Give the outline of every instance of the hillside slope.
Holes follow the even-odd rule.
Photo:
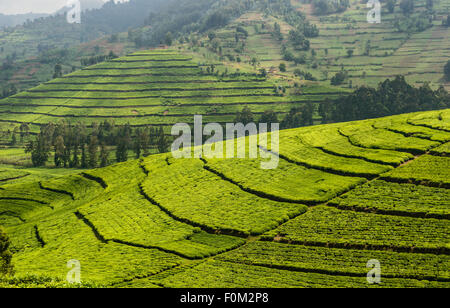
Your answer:
[[[443,69],[448,59],[450,28],[442,25],[442,21],[447,18],[449,11],[448,0],[435,0],[431,13],[425,7],[425,1],[415,0],[415,11],[410,17],[403,15],[398,2],[394,10],[391,14],[383,2],[381,14],[381,24],[368,24],[366,15],[369,10],[360,0],[350,0],[348,8],[341,12],[319,15],[315,13],[314,1],[291,0],[292,9],[302,13],[306,21],[318,28],[318,36],[307,36],[308,47],[302,48],[294,45],[290,32],[298,27],[298,20],[292,20],[291,11],[268,13],[262,10],[253,10],[244,14],[226,25],[214,31],[216,39],[210,40],[207,35],[200,36],[200,44],[195,45],[191,40],[185,47],[208,58],[227,62],[237,67],[254,66],[252,59],[256,61],[256,67],[266,69],[275,76],[297,80],[293,75],[300,73],[310,73],[312,78],[329,83],[336,74],[342,71],[347,72],[347,77],[341,86],[345,87],[366,86],[375,86],[380,82],[398,75],[404,75],[409,83],[420,86],[427,82],[435,89],[442,85],[448,90],[450,83],[444,79]],[[413,25],[407,25],[408,20],[415,21],[420,18],[432,21],[421,29],[415,29]],[[280,72],[278,66],[282,63],[287,64],[287,72]],[[275,24],[280,26],[280,35],[276,35]],[[305,75],[296,77],[305,79]]]
[[[237,111],[241,111],[244,106],[248,106],[256,116],[270,109],[283,116],[293,107],[306,102],[319,103],[325,101],[325,96],[332,98],[343,92],[339,88],[316,85],[305,88],[299,95],[282,95],[276,89],[275,84],[256,74],[218,73],[208,65],[204,65],[193,61],[191,56],[181,54],[173,50],[157,49],[157,50],[137,52],[121,58],[88,67],[0,101],[0,121],[7,125],[30,124],[32,132],[38,132],[40,125],[63,120],[73,123],[81,122],[88,126],[109,119],[119,125],[129,123],[133,126],[156,125],[168,126],[177,123],[192,123],[194,114],[204,115],[204,121],[211,122],[226,123],[234,120]]]
[[[80,260],[82,280],[112,286],[173,287],[368,287],[366,263],[372,259],[380,260],[382,271],[381,287],[450,287],[450,210],[448,202],[450,195],[450,163],[448,143],[450,139],[450,109],[446,110],[409,114],[371,120],[318,126],[281,131],[278,169],[260,170],[261,159],[175,159],[168,153],[51,180],[8,186],[8,178],[21,175],[5,175],[0,192],[0,223],[6,227],[13,244],[15,266],[18,279],[26,273],[65,280],[67,272],[66,263],[72,259]]]

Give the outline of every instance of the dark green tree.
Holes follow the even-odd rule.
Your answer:
[[[450,60],[449,60],[444,67],[444,76],[447,81],[450,81]]]
[[[104,143],[102,143],[100,147],[100,167],[106,167],[109,163],[109,158],[108,160],[109,155],[108,151]]]
[[[54,73],[53,78],[58,78],[62,77],[62,68],[61,64],[56,64],[54,68]]]
[[[60,167],[63,162],[64,157],[66,149],[63,137],[60,135],[56,137],[54,148],[55,148],[54,161],[56,167]]]
[[[273,110],[266,110],[262,115],[260,119],[259,123],[268,123],[266,124],[275,123],[279,123],[277,115]]]
[[[12,258],[12,254],[9,249],[11,244],[10,240],[8,236],[2,226],[0,226],[0,275],[11,275],[14,273],[13,266],[11,262]]]
[[[89,143],[88,148],[89,156],[88,165],[90,168],[94,168],[97,167],[98,157],[97,158],[98,148],[98,139],[96,136],[92,135],[91,135],[89,139]]]
[[[162,126],[161,125],[158,131],[158,137],[157,146],[158,150],[160,153],[164,153],[167,152],[169,145],[169,143],[167,137],[166,137]]]
[[[81,146],[81,168],[84,169],[88,167],[88,164],[86,152],[86,147],[84,143]]]
[[[246,106],[246,107],[243,108],[242,111],[237,113],[235,119],[235,123],[242,123],[246,126],[249,122],[250,123],[254,122],[254,117],[252,112],[251,112],[250,108]]]
[[[400,3],[400,8],[402,11],[404,15],[409,15],[413,13],[414,11],[414,1],[412,0],[402,0]]]
[[[393,13],[395,9],[396,4],[396,0],[387,0],[386,5],[387,9],[389,13]]]

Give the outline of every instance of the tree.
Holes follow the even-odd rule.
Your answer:
[[[450,60],[449,60],[444,67],[444,75],[446,80],[449,81],[450,81]]]
[[[335,76],[331,78],[331,84],[334,85],[340,85],[344,83],[347,78],[348,74],[346,73],[348,72],[343,71],[336,73],[336,75]]]
[[[275,123],[279,123],[277,115],[273,110],[268,110],[264,112],[261,117],[259,123],[268,123],[266,124]]]
[[[81,168],[84,169],[88,167],[86,152],[85,144],[82,144],[81,148],[82,152],[81,157]]]
[[[106,147],[104,143],[102,143],[100,149],[100,167],[105,167],[107,166],[109,162],[108,158],[109,154]]]
[[[12,254],[9,249],[11,243],[9,238],[2,226],[0,226],[0,275],[11,275],[14,273],[13,266],[11,263],[12,258]]]
[[[133,151],[135,152],[136,158],[140,158],[141,154],[142,146],[142,137],[141,130],[138,128],[135,133],[135,138],[133,146]]]
[[[16,134],[13,130],[11,141],[11,146],[15,146],[17,143],[17,139]]]
[[[353,56],[354,50],[352,49],[348,49],[347,51],[347,55],[349,58]]]
[[[165,37],[165,40],[164,41],[166,45],[171,46],[173,42],[173,37],[171,32],[168,32]]]
[[[400,4],[400,7],[404,15],[409,15],[413,13],[414,11],[414,4],[413,0],[402,0]]]
[[[71,161],[70,162],[69,167],[73,168],[77,168],[79,165],[79,150],[78,145],[75,145],[73,153],[73,157]]]
[[[168,151],[167,150],[169,145],[169,143],[165,134],[162,126],[160,126],[158,133],[158,139],[157,144],[158,150],[160,153],[164,153]]]
[[[280,63],[279,68],[280,71],[282,72],[286,72],[287,68],[285,63]]]
[[[280,26],[276,21],[274,25],[274,30],[273,34],[275,38],[281,41],[282,39],[283,41],[283,35],[282,37],[281,28]]]
[[[242,123],[245,125],[249,124],[247,123],[252,123],[254,122],[254,118],[253,114],[250,109],[247,106],[243,108],[241,112],[239,112],[236,114],[235,123]]]
[[[56,64],[54,68],[54,73],[53,78],[57,78],[62,77],[62,68],[61,64]]]
[[[393,13],[395,9],[396,4],[396,0],[387,0],[387,1],[386,5],[389,13]]]
[[[259,68],[259,72],[261,76],[262,77],[267,77],[267,70],[265,68],[261,68],[260,70]]]
[[[141,135],[141,148],[144,153],[143,152],[144,157],[146,157],[150,154],[149,150],[150,146],[150,129],[146,128],[148,129],[144,129]]]
[[[56,167],[60,167],[62,162],[63,162],[63,158],[65,154],[66,147],[65,146],[63,137],[60,135],[56,138],[54,148],[55,148],[54,161]]]
[[[48,160],[50,155],[50,146],[47,141],[46,139],[47,139],[43,131],[40,132],[36,138],[35,142],[31,141],[27,144],[25,151],[25,153],[31,153],[31,158],[33,166],[36,167],[44,166]]]
[[[98,139],[96,136],[92,135],[91,134],[89,141],[88,150],[89,154],[89,158],[88,165],[90,168],[95,168],[97,165],[97,161],[98,143]]]
[[[447,15],[447,18],[442,21],[442,25],[445,27],[450,27],[450,15]]]
[[[434,4],[433,0],[427,0],[426,3],[426,7],[430,12],[433,8]]]

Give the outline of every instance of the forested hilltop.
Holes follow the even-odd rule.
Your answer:
[[[449,4],[444,0],[390,0],[382,3],[382,24],[368,24],[366,18],[368,9],[360,1],[302,0],[249,0],[245,1],[189,0],[152,1],[132,0],[126,3],[109,2],[101,8],[83,12],[83,21],[81,25],[68,24],[63,15],[43,18],[0,32],[0,59],[2,63],[0,74],[0,90],[6,97],[14,93],[14,87],[20,91],[52,79],[55,65],[62,65],[64,74],[85,66],[81,61],[89,58],[105,56],[111,51],[119,55],[143,48],[157,47],[161,44],[182,47],[195,46],[190,50],[206,61],[215,63],[219,62],[243,69],[264,69],[270,73],[277,71],[288,78],[327,82],[343,87],[352,87],[366,85],[374,87],[387,78],[404,75],[409,83],[419,86],[428,81],[434,90],[441,85],[449,89],[449,76],[444,68],[448,60],[447,56],[450,19]],[[204,41],[205,37],[211,38],[211,42]]]

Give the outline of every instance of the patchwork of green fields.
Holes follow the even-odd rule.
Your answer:
[[[52,122],[67,121],[73,123],[83,123],[89,126],[107,119],[112,120],[118,125],[129,123],[133,126],[156,125],[165,125],[168,132],[170,125],[177,123],[193,123],[193,114],[200,114],[205,117],[205,121],[223,123],[232,122],[237,112],[248,106],[258,119],[267,110],[275,111],[281,120],[293,106],[300,106],[307,102],[318,103],[322,102],[328,94],[332,97],[337,95],[342,91],[321,86],[313,86],[306,88],[301,95],[280,95],[275,90],[275,84],[258,75],[243,74],[239,75],[218,75],[207,73],[205,66],[201,66],[190,57],[171,50],[152,50],[133,54],[107,62],[101,63],[48,82],[27,91],[0,101],[0,121],[6,125],[16,126],[22,123],[31,124],[30,132],[38,132],[39,126]]]
[[[362,1],[351,0],[349,8],[343,12],[321,16],[314,15],[312,5],[303,3],[297,0],[291,2],[301,11],[305,13],[310,21],[318,26],[320,30],[319,37],[311,39],[311,48],[316,51],[317,57],[309,59],[302,69],[310,71],[320,79],[330,78],[343,67],[349,74],[349,78],[354,86],[368,85],[373,87],[386,78],[392,78],[396,75],[404,75],[409,83],[420,86],[427,82],[432,86],[436,88],[441,85],[448,89],[450,84],[443,79],[443,68],[448,58],[450,28],[441,26],[448,13],[448,2],[444,0],[434,0],[432,26],[421,32],[399,32],[395,26],[395,22],[404,18],[398,1],[393,13],[388,12],[386,4],[382,2],[381,23],[371,24],[367,23],[366,15],[369,10]],[[425,11],[425,1],[415,1],[415,16]],[[353,55],[349,58],[347,50],[353,50]],[[317,63],[317,68],[312,67],[313,62]]]
[[[83,283],[120,287],[132,286],[145,287],[450,287],[449,260],[450,238],[448,172],[449,158],[441,154],[448,146],[449,133],[445,129],[450,123],[448,110],[437,112],[424,112],[363,121],[299,128],[280,132],[280,161],[277,169],[263,170],[259,168],[263,159],[173,159],[170,154],[162,154],[81,173],[35,181],[13,182],[15,177],[26,175],[26,171],[0,169],[0,221],[11,237],[17,283],[28,284],[27,274],[35,275],[43,286],[58,285],[67,275],[67,261],[74,259],[81,261],[81,276]],[[367,262],[373,258],[381,262],[381,285],[366,283]]]

